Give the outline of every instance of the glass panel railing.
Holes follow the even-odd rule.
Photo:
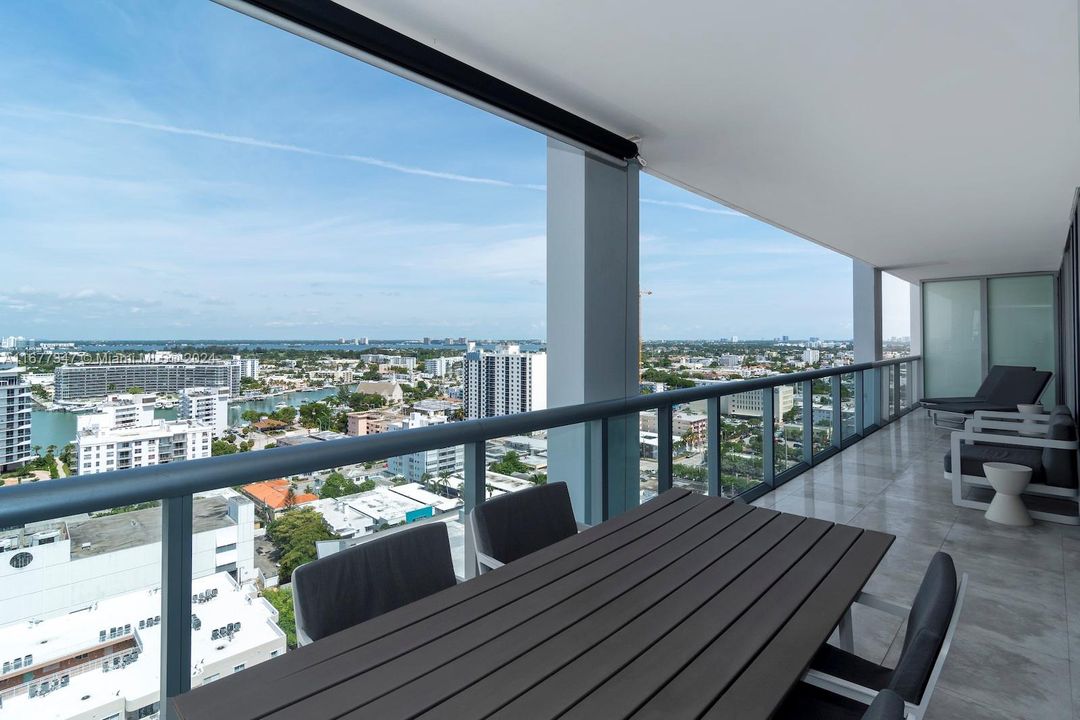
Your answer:
[[[719,489],[722,496],[733,497],[764,483],[763,419],[764,405],[763,391],[757,390],[736,394],[721,399],[721,425],[720,478]]]
[[[804,416],[802,383],[791,385],[783,385],[772,389],[774,397],[774,467],[776,476],[804,462]]]
[[[706,402],[675,405],[672,409],[672,464],[673,486],[705,494],[709,492],[707,456],[708,419]]]
[[[841,420],[841,434],[842,440],[846,440],[856,435],[858,431],[856,423],[856,384],[855,373],[848,373],[840,376]]]
[[[832,398],[832,378],[823,378],[812,381],[812,451],[815,456],[832,447],[832,419],[833,415]]]

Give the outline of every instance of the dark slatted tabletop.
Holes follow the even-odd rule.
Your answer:
[[[870,576],[893,540],[893,536],[672,489],[638,508],[498,570],[183,695],[174,704],[183,720],[378,718],[466,719],[599,718],[767,718],[774,711]]]

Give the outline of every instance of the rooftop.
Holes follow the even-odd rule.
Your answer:
[[[0,644],[11,657],[31,655],[38,674],[50,664],[114,643],[108,634],[112,628],[124,628],[121,637],[130,637],[134,643],[124,653],[139,649],[135,660],[108,672],[99,671],[100,659],[88,660],[83,673],[70,667],[70,684],[31,699],[25,690],[3,698],[0,718],[66,719],[80,713],[91,713],[97,708],[100,717],[108,717],[117,698],[129,700],[132,710],[157,699],[159,680],[160,626],[161,600],[159,588],[154,588],[101,600],[83,610],[33,623],[21,623],[0,627]],[[237,586],[226,572],[193,580],[193,593],[198,594],[217,590],[213,599],[193,605],[193,610],[201,622],[200,630],[192,630],[192,656],[193,686],[200,683],[201,668],[269,646],[285,651],[284,633],[276,626],[276,612],[264,601]],[[211,639],[214,630],[240,621],[241,629],[225,640]],[[101,630],[106,631],[106,642],[100,640]],[[59,671],[44,677],[60,677]]]
[[[287,479],[278,479],[245,485],[242,489],[244,493],[263,505],[276,510],[284,508],[291,484]],[[293,505],[317,500],[319,496],[309,493],[293,493]]]
[[[71,541],[71,559],[84,558],[161,541],[161,507],[153,507],[69,522],[68,529]],[[195,497],[193,504],[193,533],[199,533],[236,525],[228,513],[228,500],[221,497]]]

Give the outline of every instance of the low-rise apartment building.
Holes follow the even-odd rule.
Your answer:
[[[210,457],[211,453],[212,430],[210,426],[189,420],[173,421],[158,420],[151,425],[113,429],[92,426],[78,432],[76,438],[77,474],[84,475]]]

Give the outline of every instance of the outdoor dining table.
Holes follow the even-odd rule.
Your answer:
[[[597,718],[768,718],[795,685],[889,548],[891,535],[672,489],[632,510],[489,573],[174,698],[173,710],[184,720],[376,718],[468,719]]]

